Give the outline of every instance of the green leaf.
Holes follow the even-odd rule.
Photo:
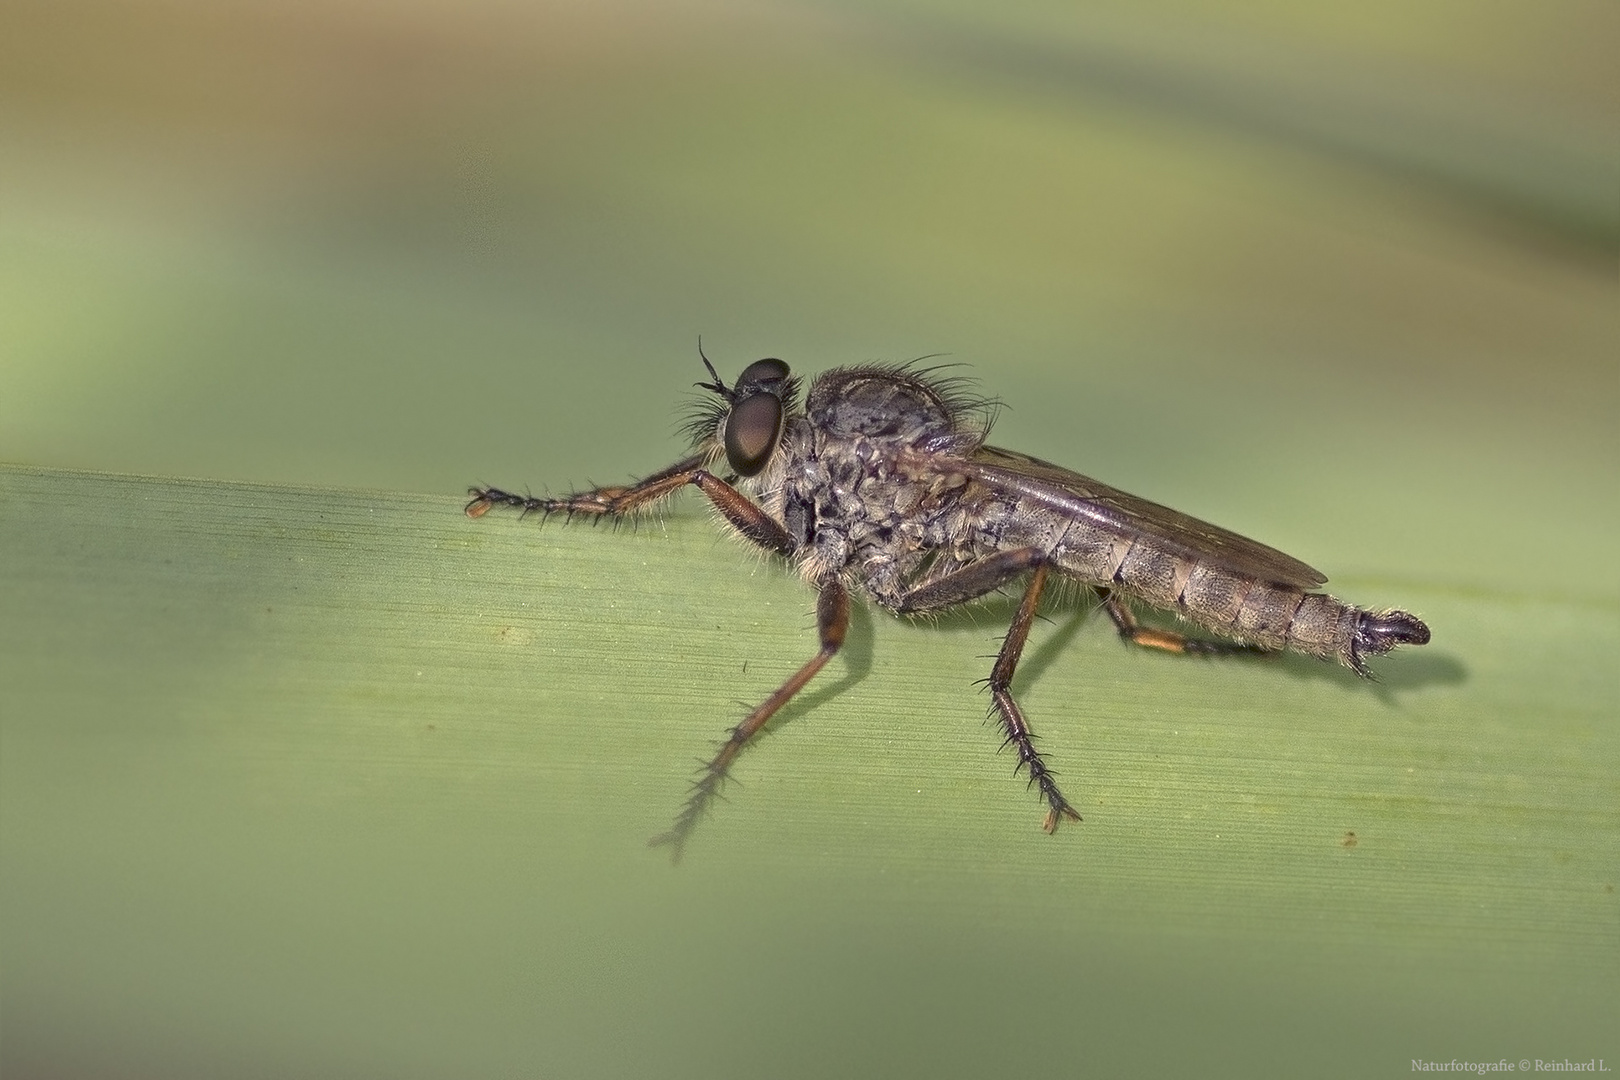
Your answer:
[[[693,500],[632,529],[463,516],[455,498],[11,469],[0,470],[0,907],[12,1030],[89,1010],[132,1046],[192,1046],[199,1073],[248,1060],[276,1074],[359,1062],[390,1075],[825,1075],[828,1071],[973,1075],[1046,1068],[1142,1073],[1217,1059],[1244,1070],[1406,1071],[1408,1058],[1591,1057],[1614,1004],[1620,925],[1614,662],[1620,642],[1614,601],[1364,578],[1335,584],[1352,601],[1395,599],[1430,620],[1435,643],[1385,659],[1376,686],[1311,660],[1204,662],[1130,650],[1082,608],[1055,606],[1036,632],[1016,689],[1084,822],[1048,837],[976,690],[1007,621],[1010,600],[917,625],[859,607],[846,651],[737,763],[734,782],[675,870],[643,841],[668,825],[696,768],[730,724],[814,651],[811,596],[786,568],[722,540]]]

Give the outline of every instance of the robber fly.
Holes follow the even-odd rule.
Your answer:
[[[704,357],[712,382],[696,384],[708,394],[689,428],[693,448],[686,458],[635,483],[539,499],[484,486],[471,489],[466,513],[476,519],[496,505],[548,515],[622,518],[692,485],[700,490],[737,535],[792,562],[817,592],[819,651],[737,725],[700,775],[671,830],[651,840],[678,855],[745,744],[837,654],[845,639],[853,587],[896,615],[934,613],[975,600],[1024,578],[1023,596],[987,681],[993,710],[1021,768],[1046,801],[1045,831],[1081,816],[1059,789],[1009,688],[1044,590],[1054,575],[1094,588],[1120,635],[1128,642],[1176,653],[1303,652],[1369,675],[1367,660],[1404,644],[1425,645],[1431,636],[1424,622],[1407,612],[1359,609],[1315,589],[1327,580],[1319,571],[1272,548],[1035,458],[986,444],[993,404],[967,395],[961,381],[915,365],[838,367],[815,378],[801,407],[800,382],[779,358],[752,362],[729,387]],[[1206,640],[1139,624],[1132,603],[1169,611],[1220,640]]]

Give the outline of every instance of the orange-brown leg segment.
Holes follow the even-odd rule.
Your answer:
[[[1133,644],[1179,654],[1206,655],[1224,655],[1245,654],[1274,655],[1275,651],[1249,644],[1192,638],[1176,632],[1144,626],[1119,596],[1107,588],[1099,586],[1095,590],[1102,599],[1104,608],[1116,627],[1122,639]]]
[[[651,839],[649,846],[670,846],[673,861],[678,861],[693,829],[724,784],[728,768],[751,738],[817,674],[844,644],[849,619],[849,598],[847,590],[837,578],[829,577],[821,582],[816,614],[821,647],[815,655],[732,730],[716,755],[705,765],[684,806],[670,830]]]
[[[1047,565],[1042,561],[1036,567],[1004,641],[988,681],[994,709],[1006,733],[1005,745],[1014,745],[1019,759],[1018,768],[1027,769],[1031,785],[1038,786],[1049,806],[1042,825],[1045,831],[1052,834],[1064,818],[1078,822],[1082,817],[1068,802],[1057,786],[1053,775],[1033,743],[1033,735],[1019,707],[1011,695],[1010,686],[1034,619],[1047,576]]]

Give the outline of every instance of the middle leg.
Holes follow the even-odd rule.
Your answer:
[[[1042,825],[1046,833],[1053,833],[1064,818],[1080,822],[1081,816],[1069,803],[1058,788],[1053,775],[1033,743],[1033,735],[1019,707],[1010,692],[1011,683],[1037,611],[1038,601],[1045,584],[1047,565],[1043,562],[1036,567],[992,670],[988,683],[994,707],[1006,733],[1006,744],[1014,745],[1018,754],[1020,766],[1027,770],[1031,784],[1039,787],[1049,806]]]
[[[1004,745],[1014,745],[1019,759],[1018,767],[1027,770],[1031,784],[1037,786],[1049,805],[1042,827],[1051,834],[1063,819],[1082,820],[1061,792],[1049,767],[1034,745],[1034,736],[1011,693],[1011,684],[1036,614],[1048,571],[1048,556],[1039,548],[1029,547],[1000,552],[955,570],[904,594],[894,606],[898,612],[932,611],[963,603],[995,590],[1027,571],[1034,570],[988,680],[994,710],[1006,735]]]

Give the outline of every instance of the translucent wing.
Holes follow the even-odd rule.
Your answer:
[[[1149,535],[1166,549],[1273,583],[1307,589],[1318,587],[1327,580],[1325,575],[1297,559],[1225,529],[1124,492],[1074,472],[1027,455],[990,446],[981,446],[957,467],[997,490],[1011,492],[1066,516],[1076,517],[1123,532]]]

